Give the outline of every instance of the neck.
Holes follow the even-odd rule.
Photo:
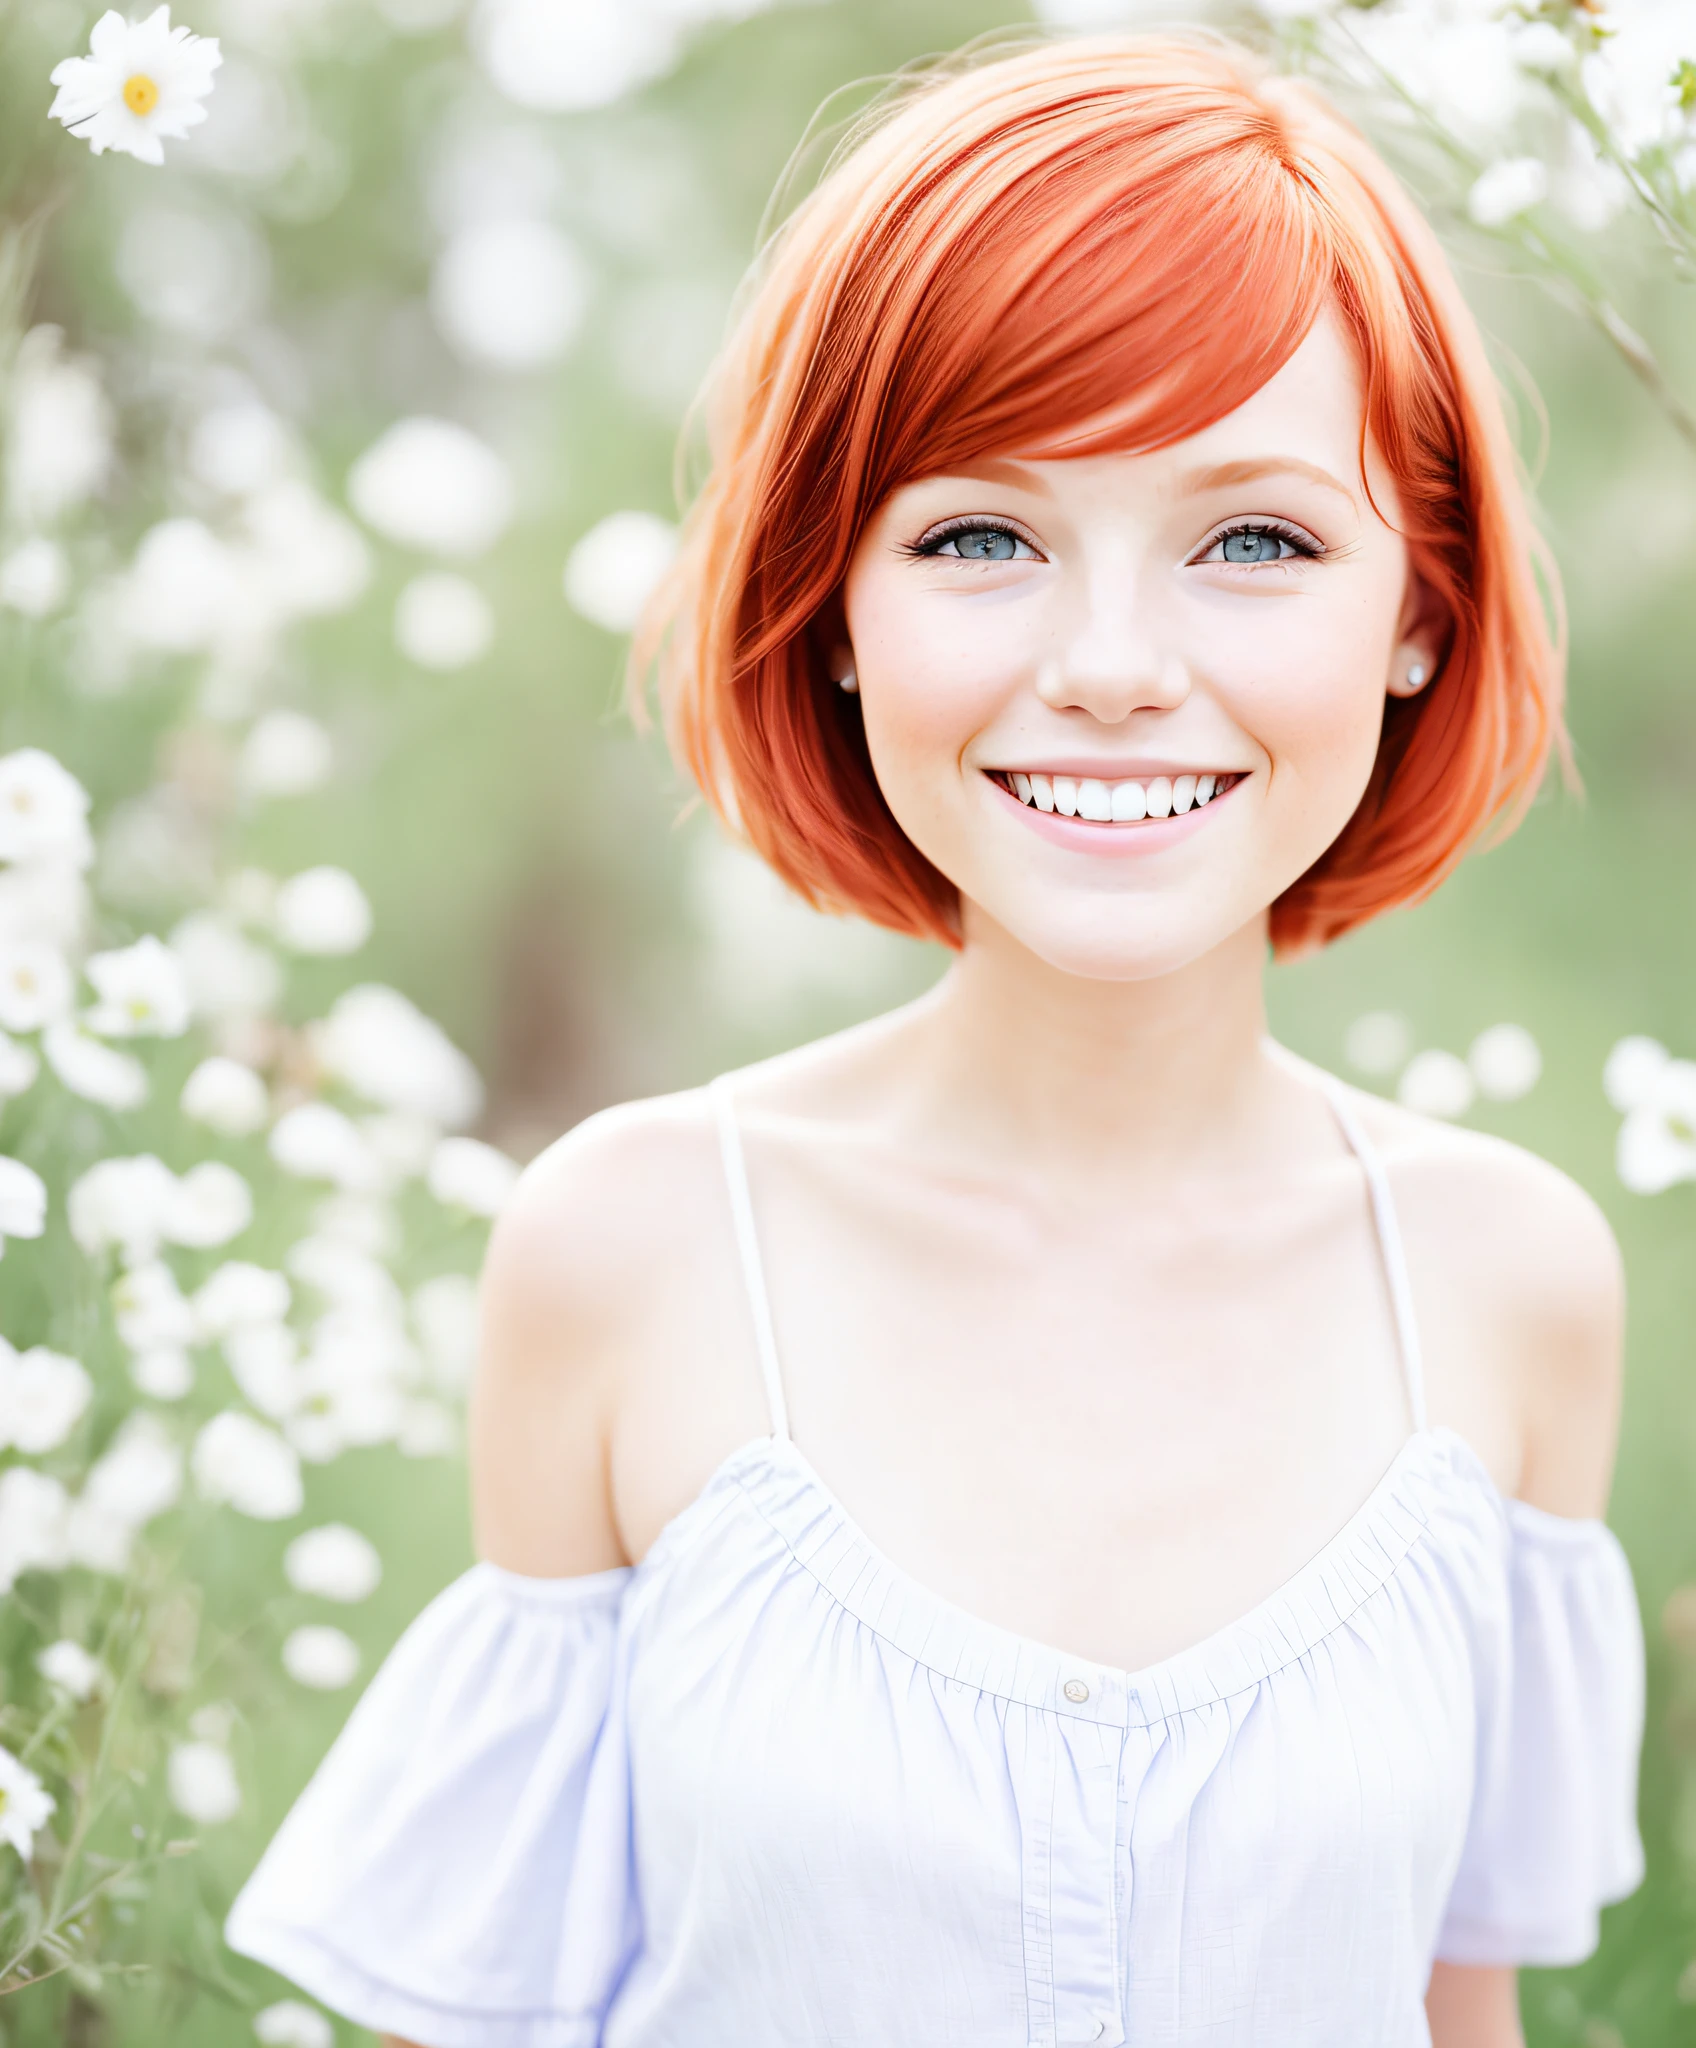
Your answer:
[[[997,1148],[1014,1145],[1031,1165],[1121,1162],[1138,1170],[1197,1160],[1230,1134],[1238,1141],[1279,1094],[1277,1078],[1264,1054],[1264,924],[1256,920],[1194,963],[1154,979],[1122,983],[1085,978],[1051,967],[996,927],[972,931],[962,954],[923,1008],[928,1042],[924,1086],[932,1106],[954,1126]]]

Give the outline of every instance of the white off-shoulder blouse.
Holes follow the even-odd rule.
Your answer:
[[[1432,1963],[1563,1964],[1593,1950],[1599,1909],[1641,1881],[1634,1787],[1643,1710],[1643,1646],[1629,1565],[1609,1529],[1503,1498],[1462,1436],[1426,1422],[1407,1278],[1385,1174],[1340,1090],[1332,1100],[1367,1175],[1416,1426],[1369,1497],[1339,1532],[1271,1598],[1190,1649],[1136,1672],[1095,1665],[978,1620],[929,1592],[875,1550],[790,1439],[736,1126],[721,1086],[719,1128],[775,1427],[730,1455],[638,1566],[553,1582],[478,1564],[442,1594],[403,1636],[235,1904],[227,1938],[353,2020],[437,2048],[1029,2048],[1085,2043],[1231,2048],[1427,2048],[1423,2001]]]

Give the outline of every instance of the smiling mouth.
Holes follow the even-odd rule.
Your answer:
[[[1242,772],[1184,774],[1112,781],[1009,770],[989,770],[989,777],[1026,807],[1042,812],[1102,824],[1118,825],[1160,820],[1203,807],[1245,778]]]

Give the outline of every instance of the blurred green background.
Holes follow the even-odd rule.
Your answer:
[[[118,560],[150,523],[184,506],[179,425],[207,380],[263,400],[309,443],[320,489],[339,502],[348,465],[398,416],[433,413],[474,426],[513,466],[520,506],[509,536],[467,571],[494,606],[496,637],[483,659],[440,673],[406,660],[389,631],[394,595],[419,562],[380,543],[375,588],[354,611],[297,632],[271,695],[320,719],[338,742],[332,781],[239,824],[245,858],[277,873],[331,860],[362,879],[378,917],[360,972],[405,990],[476,1058],[491,1087],[483,1134],[523,1157],[606,1101],[680,1087],[899,1001],[941,969],[933,951],[811,917],[717,839],[651,740],[639,740],[619,708],[622,643],[569,608],[560,579],[569,549],[610,511],[673,513],[672,449],[773,186],[822,100],[1023,17],[1003,0],[825,0],[697,26],[674,67],[609,104],[559,110],[515,105],[476,63],[452,0],[210,0],[177,16],[225,38],[224,106],[162,171],[88,153],[44,120],[50,64],[83,46],[94,11],[65,0],[12,0],[0,13],[0,203],[14,220],[50,206],[28,312],[99,355],[124,409],[126,466],[79,543]],[[1572,609],[1571,717],[1585,796],[1548,789],[1512,842],[1472,859],[1440,895],[1271,978],[1275,1028],[1302,1053],[1341,1069],[1348,1025],[1365,1011],[1399,1012],[1419,1045],[1463,1052],[1484,1026],[1517,1021],[1540,1041],[1545,1072],[1528,1097],[1470,1114],[1570,1171],[1604,1205],[1624,1244],[1632,1292],[1628,1396],[1612,1519],[1634,1561],[1650,1638],[1651,1702],[1642,1805],[1651,1880],[1608,1918],[1600,1955],[1579,1971],[1526,1974],[1523,2005],[1532,2044],[1696,2043],[1696,1666],[1658,1626],[1667,1597],[1696,1575],[1696,1392],[1689,1355],[1696,1296],[1696,1191],[1633,1197],[1617,1183],[1602,1061],[1627,1031],[1696,1054],[1696,458],[1604,344],[1478,239],[1455,240],[1468,291],[1522,396],[1523,437]],[[260,1977],[220,1954],[214,1931],[225,1901],[347,1710],[349,1696],[305,1697],[272,1750],[250,1760],[261,1795],[195,1857],[169,1866],[145,1912],[151,1968],[101,2010],[43,1987],[0,2007],[0,2039],[209,2045],[251,2038],[245,2006]],[[98,812],[158,780],[194,792],[180,734],[200,721],[194,663],[158,661],[119,690],[65,690],[41,671],[17,623],[0,613],[0,741],[53,747],[93,788]],[[556,361],[508,371],[454,349],[431,310],[432,271],[456,230],[506,216],[545,220],[576,250],[586,288],[581,322]],[[387,1560],[382,1592],[349,1623],[371,1661],[469,1556],[462,1470],[353,1454],[311,1476],[313,1513],[357,1520]],[[198,319],[162,319],[136,266],[174,261],[160,215],[199,219],[240,274]],[[1696,395],[1693,302],[1644,270],[1631,305],[1685,393]]]

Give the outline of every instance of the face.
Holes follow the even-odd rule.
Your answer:
[[[1401,537],[1395,485],[1370,450],[1361,471],[1362,394],[1351,346],[1326,316],[1281,371],[1230,416],[1165,450],[1061,460],[986,460],[897,489],[868,524],[849,569],[838,674],[853,664],[875,774],[901,829],[960,890],[967,944],[997,931],[1064,972],[1125,981],[1175,971],[1258,919],[1339,835],[1363,795],[1375,758],[1386,693],[1408,693],[1433,672],[1437,651]]]

